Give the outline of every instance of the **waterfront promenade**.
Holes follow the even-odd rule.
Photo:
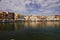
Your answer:
[[[6,20],[0,20],[0,24],[2,22],[45,22],[52,21],[52,22],[56,21],[60,21],[60,20],[45,20],[47,19],[43,20],[44,19],[36,20],[30,20],[20,19],[12,20],[8,20],[4,19]]]

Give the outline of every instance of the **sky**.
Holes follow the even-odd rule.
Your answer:
[[[0,11],[2,11],[13,12],[18,13],[24,15],[60,15],[60,0],[0,0]]]

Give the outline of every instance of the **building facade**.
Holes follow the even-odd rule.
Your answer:
[[[15,18],[15,13],[12,12],[8,12],[8,19],[10,19],[14,20]]]
[[[0,12],[0,19],[7,19],[8,15],[7,12]]]

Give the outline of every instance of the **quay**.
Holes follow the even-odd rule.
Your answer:
[[[0,20],[0,23],[4,23],[11,22],[24,22],[24,19],[20,19],[12,20],[8,20],[4,19],[6,20]]]
[[[22,19],[19,19],[15,20],[0,20],[0,23],[4,23],[11,22],[49,22],[52,21],[50,22],[60,21],[60,20],[26,20]]]

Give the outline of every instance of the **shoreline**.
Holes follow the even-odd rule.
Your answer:
[[[60,22],[60,20],[36,20],[38,21],[34,20],[0,20],[0,23],[14,23],[25,22]]]

